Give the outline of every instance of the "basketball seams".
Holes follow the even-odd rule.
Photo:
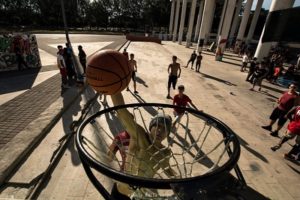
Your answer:
[[[113,85],[119,82],[122,82],[123,80],[128,78],[129,75],[130,77],[130,73],[129,73],[125,76],[122,78],[116,73],[109,70],[104,69],[102,68],[98,68],[94,66],[90,65],[87,66],[97,70],[101,70],[105,71],[109,73],[111,73],[117,76],[120,80],[116,81],[117,82],[112,82],[112,83],[101,86],[97,86],[93,84],[89,83],[91,86],[98,87],[105,87]],[[95,80],[97,79],[93,79],[91,78],[89,79]]]
[[[92,59],[89,63],[87,67],[91,70],[87,75],[89,85],[93,87],[98,91],[102,90],[107,94],[114,94],[122,91],[130,83],[132,71],[127,60],[124,55],[119,52],[114,51],[110,50],[112,51],[101,52],[102,55],[96,56],[96,59]],[[107,73],[107,77],[102,80],[101,72],[103,74]],[[106,64],[105,59],[108,59]],[[88,76],[90,74],[91,77]],[[100,64],[100,68],[99,65],[97,65]]]
[[[121,84],[118,89],[117,91],[119,91],[122,87],[122,79],[120,75],[115,72],[105,69],[100,67],[101,68],[97,67],[90,65],[89,65],[87,66],[92,68],[93,69],[98,70],[102,71],[101,70],[106,72],[111,73],[117,76],[119,79],[117,82],[113,82],[113,83],[101,86],[99,87],[105,87],[113,85],[117,83],[121,82]],[[88,83],[92,86],[94,87],[98,87],[100,86],[95,86],[94,84]],[[90,79],[95,80],[95,79],[90,78]]]

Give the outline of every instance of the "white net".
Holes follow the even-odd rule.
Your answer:
[[[222,134],[219,130],[215,128],[216,124],[206,120],[201,117],[186,111],[180,116],[174,116],[174,110],[170,108],[143,106],[141,107],[127,108],[133,116],[135,123],[143,128],[147,134],[146,138],[150,140],[148,146],[136,149],[131,143],[138,144],[139,134],[145,134],[137,132],[137,138],[132,138],[130,133],[127,132],[118,117],[117,111],[107,113],[96,118],[84,127],[82,134],[84,149],[99,162],[113,169],[121,172],[139,177],[143,177],[155,179],[180,179],[199,176],[210,172],[220,167],[229,160],[227,149],[233,145],[230,138],[224,138]],[[149,136],[149,125],[151,121],[157,114],[164,116],[172,116],[173,119],[170,128],[164,120],[162,128],[170,131],[166,138],[162,140],[160,146],[154,143],[155,138]],[[145,199],[149,198],[162,199],[176,199],[177,197],[170,191],[161,191],[142,188],[135,188],[132,195],[136,199]],[[159,131],[157,122],[152,132]]]

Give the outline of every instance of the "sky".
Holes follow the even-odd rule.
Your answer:
[[[267,10],[269,10],[272,0],[264,0],[263,6],[261,6]],[[257,0],[255,0],[253,1],[252,10],[256,10],[255,9],[257,3]],[[294,7],[300,6],[300,0],[295,0]],[[283,1],[285,0],[281,0]]]

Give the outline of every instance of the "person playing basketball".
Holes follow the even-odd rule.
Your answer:
[[[169,159],[171,155],[172,151],[161,143],[167,138],[167,136],[170,132],[172,121],[171,117],[169,115],[161,114],[156,115],[150,122],[149,127],[149,133],[141,126],[137,124],[132,114],[126,109],[121,109],[117,111],[117,115],[130,137],[128,152],[126,156],[126,160],[124,169],[125,173],[127,173],[138,176],[147,177],[153,177],[159,169],[163,169],[166,175],[171,177],[175,175],[175,172],[170,168]],[[134,193],[134,189],[127,184],[123,183],[116,183],[113,188],[111,195],[116,199],[128,199]],[[114,106],[123,105],[125,104],[124,99],[121,93],[118,93],[111,96]]]
[[[298,96],[296,104],[298,106],[293,107],[285,116],[285,118],[290,118],[291,120],[291,121],[288,125],[286,133],[281,139],[279,143],[271,148],[274,151],[278,150],[282,145],[283,144],[289,140],[292,139],[298,135],[299,137],[300,133],[300,99]],[[293,117],[290,116],[294,115],[293,116]]]
[[[194,52],[192,53],[188,62],[186,68],[188,68],[189,64],[192,63],[191,69],[193,70],[194,61],[195,61],[197,56],[196,51],[192,51]]]
[[[198,56],[197,54],[196,63],[196,72],[200,72],[201,62],[203,57],[202,56],[200,51]]]
[[[178,57],[174,56],[172,58],[173,63],[169,65],[168,70],[169,77],[168,82],[168,92],[167,99],[171,99],[170,92],[171,84],[172,86],[175,91],[177,80],[179,77],[180,79],[181,71],[180,64],[176,62]]]
[[[175,95],[173,99],[173,105],[174,105],[182,107],[187,107],[185,106],[189,105],[196,110],[198,110],[198,108],[193,104],[191,99],[186,95],[185,96],[184,91],[185,89],[183,85],[179,85],[178,88],[178,94]],[[184,109],[174,109],[174,113],[175,119],[172,125],[172,127],[175,127],[175,124],[179,122],[182,117],[184,113]]]
[[[132,69],[132,78],[134,89],[134,93],[137,94],[138,94],[137,90],[136,89],[136,77],[137,67],[137,63],[135,59],[134,61],[134,54],[130,54],[130,57],[129,64]],[[129,91],[129,88],[127,88],[127,91]]]

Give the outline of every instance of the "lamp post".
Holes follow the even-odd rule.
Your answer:
[[[67,23],[66,17],[65,13],[64,0],[61,0],[60,3],[61,3],[62,15],[63,19],[64,27],[67,43],[68,43],[70,48],[71,48],[71,54],[72,58],[76,73],[77,83],[83,83],[83,78],[82,73],[83,75],[83,69],[81,65],[78,61],[74,53],[69,36],[68,28]]]

